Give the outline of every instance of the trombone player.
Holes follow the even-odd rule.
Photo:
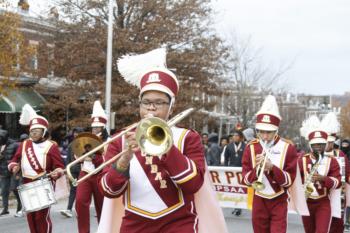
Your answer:
[[[282,138],[278,134],[278,130],[281,118],[276,100],[274,96],[270,95],[266,98],[256,116],[256,123],[255,127],[258,139],[252,140],[245,148],[242,160],[242,167],[243,183],[248,186],[252,186],[255,190],[254,193],[252,211],[252,219],[253,229],[255,233],[285,233],[287,228],[287,215],[288,195],[287,190],[292,184],[295,178],[296,172],[297,153],[295,147],[288,141]]]
[[[198,218],[195,193],[202,187],[205,179],[204,175],[206,168],[204,156],[204,151],[200,135],[193,130],[175,127],[171,127],[173,140],[168,151],[158,156],[141,152],[134,130],[127,133],[109,144],[105,156],[105,161],[121,152],[124,148],[128,148],[115,163],[105,168],[100,176],[99,188],[106,197],[113,198],[122,196],[125,210],[121,225],[115,232],[127,233],[146,232],[178,232],[191,233],[198,232],[198,224],[202,220]],[[142,120],[151,116],[167,120],[173,111],[175,100],[179,90],[178,80],[174,73],[164,67],[152,67],[139,75],[140,91],[140,102],[139,113]],[[118,69],[127,81],[130,76],[125,76],[119,62]],[[100,222],[99,231],[104,233],[113,231],[100,230],[103,224],[109,225],[110,224]],[[224,226],[217,225],[219,232],[227,232]],[[160,51],[155,50],[139,56],[152,55]],[[107,215],[113,223],[118,220]],[[105,200],[103,207],[104,211],[107,205]],[[142,63],[151,59],[143,58]],[[103,212],[101,222],[104,214]]]

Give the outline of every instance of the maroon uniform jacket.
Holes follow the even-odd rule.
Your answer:
[[[15,154],[8,167],[11,170],[15,165],[19,165],[21,168],[24,183],[27,183],[40,177],[46,173],[49,173],[57,168],[61,168],[64,169],[64,164],[58,147],[56,143],[50,140],[46,140],[40,143],[34,143],[29,138],[21,143]]]
[[[339,165],[337,161],[334,157],[330,156],[324,155],[317,170],[318,174],[326,176],[325,180],[321,182],[317,182],[313,184],[315,189],[308,199],[308,201],[318,200],[325,199],[329,199],[330,190],[339,188],[341,185],[341,180],[340,169]],[[311,170],[313,165],[316,161],[316,159],[312,153],[308,153],[300,157],[298,161],[300,170],[301,170],[302,182],[304,183],[306,178]]]
[[[349,161],[347,157],[342,151],[338,149],[335,149],[333,150],[324,154],[330,154],[328,155],[332,156],[337,159],[338,162],[340,167],[340,171],[342,178],[342,182],[350,183],[350,166]]]
[[[194,199],[194,195],[203,184],[205,169],[204,151],[200,137],[196,132],[187,129],[172,127],[174,143],[167,155],[164,155],[160,158],[156,156],[144,156],[139,152],[135,153],[130,162],[130,166],[128,172],[122,174],[116,171],[112,166],[106,167],[100,175],[99,187],[106,197],[118,197],[124,194],[125,216],[123,221],[133,218],[134,215],[150,219],[160,219],[166,215],[168,219],[175,211],[178,217],[180,212],[185,216],[189,214],[189,210],[192,211],[191,215],[195,214]],[[124,146],[123,137],[111,143],[108,147],[105,156],[106,161],[121,151]]]
[[[272,171],[268,172],[264,172],[263,178],[263,182],[265,186],[265,189],[260,191],[255,190],[255,195],[268,199],[272,199],[287,193],[287,189],[291,186],[294,180],[296,175],[296,171],[297,153],[295,147],[291,143],[284,139],[276,135],[273,146],[269,149],[268,153],[269,158],[273,164]],[[257,174],[257,169],[255,165],[255,158],[257,154],[261,154],[263,152],[263,148],[260,143],[258,139],[257,139],[250,142],[246,147],[243,156],[242,163],[242,167],[243,183],[248,186],[250,186],[258,179]],[[287,199],[287,194],[283,196]]]

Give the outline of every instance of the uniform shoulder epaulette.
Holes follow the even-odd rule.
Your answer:
[[[246,144],[248,145],[255,144],[259,143],[259,139],[254,139],[250,141]]]
[[[53,140],[48,140],[53,144],[58,145],[58,143],[57,142]]]
[[[281,140],[289,144],[294,145],[293,141],[290,140],[285,138],[281,138]]]

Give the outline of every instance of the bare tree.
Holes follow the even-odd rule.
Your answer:
[[[251,45],[250,39],[244,41],[240,41],[232,34],[230,45],[231,56],[228,61],[231,66],[226,76],[228,84],[225,89],[228,97],[227,102],[227,108],[230,114],[238,117],[240,121],[245,127],[250,125],[263,100],[266,95],[273,92],[282,93],[283,89],[281,84],[283,83],[282,76],[291,67],[289,66],[282,67],[276,71],[274,71],[268,67],[263,65],[261,56],[260,55],[260,50],[253,49]]]

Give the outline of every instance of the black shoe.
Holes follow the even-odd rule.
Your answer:
[[[1,216],[9,214],[9,211],[7,209],[3,209],[4,210],[0,213],[0,217]]]
[[[236,216],[240,216],[241,214],[241,210],[240,209],[236,211],[235,214]]]

